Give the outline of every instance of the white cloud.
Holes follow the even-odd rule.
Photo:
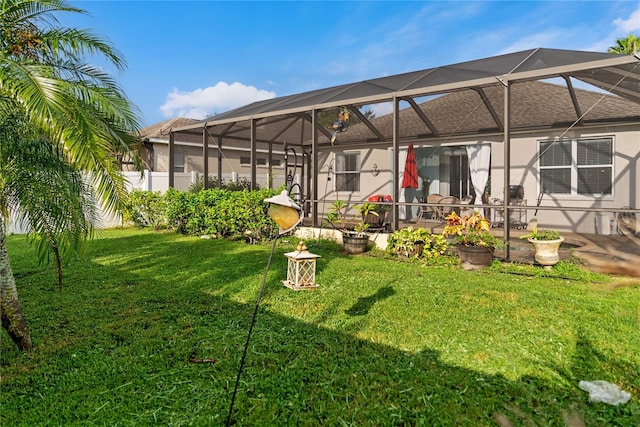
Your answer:
[[[383,103],[379,103],[370,105],[369,108],[375,115],[375,117],[380,117],[389,114],[393,112],[393,103],[391,102],[385,102]]]
[[[617,18],[612,22],[613,26],[612,30],[604,37],[590,46],[588,50],[606,52],[611,46],[616,44],[616,39],[625,38],[630,34],[640,30],[640,7],[630,14],[629,19]]]
[[[198,119],[202,119],[209,116],[223,112],[258,101],[273,98],[276,96],[275,92],[259,89],[253,86],[249,86],[236,82],[229,84],[225,82],[219,82],[214,86],[209,87],[202,89],[198,89],[188,92],[175,89],[167,95],[166,102],[159,108],[165,117],[184,117]]]
[[[624,20],[624,19],[619,18],[613,21],[614,26],[615,26],[626,33],[631,33],[640,30],[640,8],[639,8],[633,12],[628,19]]]

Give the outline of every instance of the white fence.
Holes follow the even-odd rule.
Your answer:
[[[128,190],[158,191],[162,193],[166,191],[169,187],[168,172],[155,172],[144,170],[142,173],[138,172],[123,172],[128,184]],[[196,172],[188,173],[174,173],[174,188],[179,191],[187,191],[202,178],[203,174]],[[238,183],[241,179],[250,180],[250,174],[240,174],[234,172],[226,174],[222,174],[222,178],[225,183],[233,182]],[[268,174],[258,174],[256,177],[257,184],[262,188],[268,187]],[[284,183],[284,177],[274,177],[272,184],[275,189]],[[209,174],[210,178],[217,179],[217,175]]]

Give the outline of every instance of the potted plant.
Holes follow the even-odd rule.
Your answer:
[[[462,267],[467,270],[473,270],[482,268],[491,264],[495,248],[504,246],[502,240],[490,233],[490,221],[477,211],[461,219],[455,211],[446,217],[446,224],[443,231],[443,236],[446,237],[452,236],[457,248],[459,257],[462,262]]]
[[[433,234],[429,231],[421,227],[415,229],[410,226],[403,229],[397,230],[390,234],[387,243],[387,251],[395,255],[405,258],[431,258],[442,255],[447,251],[447,244],[443,237],[439,234]]]
[[[380,216],[376,209],[376,204],[369,202],[363,202],[362,204],[354,207],[359,211],[363,222],[370,225],[378,224]]]
[[[428,232],[423,228],[414,229],[410,226],[406,228],[394,231],[389,237],[387,243],[387,251],[398,256],[406,258],[420,258],[424,250],[425,242],[428,238]]]
[[[354,254],[363,253],[366,249],[369,240],[369,236],[366,232],[370,225],[362,219],[357,223],[353,230],[349,230],[345,224],[345,212],[347,207],[347,203],[340,200],[335,200],[327,214],[326,222],[335,229],[339,230],[342,234],[343,246],[347,253]]]
[[[528,234],[519,237],[522,239],[526,239],[534,246],[535,252],[534,258],[536,262],[548,269],[549,269],[559,261],[559,249],[564,239],[557,230],[538,230],[537,225],[534,221],[532,227],[532,231]]]
[[[359,211],[363,221],[371,227],[378,228],[383,227],[386,219],[386,212],[388,211],[388,207],[384,205],[373,203],[368,201],[354,207]]]

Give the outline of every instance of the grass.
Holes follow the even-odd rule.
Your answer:
[[[378,253],[361,256],[344,256],[333,242],[308,242],[309,249],[318,255],[317,290],[296,292],[282,286],[287,262],[282,254],[293,249],[295,242],[279,242],[270,270],[234,408],[233,421],[239,425],[378,425],[475,426],[506,425],[566,425],[579,418],[588,426],[640,426],[640,287],[614,287],[603,276],[592,282],[564,266],[560,278],[513,274],[514,266],[496,266],[479,272],[397,261]],[[64,291],[57,293],[55,270],[36,265],[32,250],[21,236],[9,236],[8,243],[21,300],[36,348],[20,354],[3,331],[0,358],[1,390],[0,422],[3,426],[34,425],[224,425],[242,352],[270,247],[129,229],[108,231],[88,244],[84,253],[66,267]],[[588,395],[577,387],[580,380],[607,380],[632,393],[632,400],[621,407],[589,402]],[[190,363],[194,359],[215,359],[216,363]]]

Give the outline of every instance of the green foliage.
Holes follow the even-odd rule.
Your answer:
[[[347,227],[346,220],[346,212],[348,208],[348,203],[341,200],[335,200],[328,209],[325,224],[344,233],[349,233],[353,235],[362,237],[366,236],[366,232],[372,224],[370,223],[372,217],[377,219],[385,210],[385,206],[380,205],[369,202],[363,202],[362,204],[354,206],[359,215],[354,218],[357,222],[352,231]]]
[[[637,53],[640,46],[640,37],[630,33],[627,37],[618,39],[616,41],[616,45],[609,47],[608,52],[610,53],[631,55]]]
[[[156,229],[167,227],[167,199],[159,192],[144,191],[138,190],[133,190],[129,195],[123,215],[125,222],[130,222],[139,227],[150,227]]]
[[[387,243],[387,252],[396,255],[413,258],[420,258],[426,261],[431,262],[445,254],[448,248],[448,244],[445,239],[441,234],[435,234],[421,227],[416,229],[411,226],[403,229],[397,230],[390,234]],[[417,247],[422,249],[419,254],[415,252]]]
[[[231,180],[227,181],[222,178],[220,188],[228,190],[233,191],[251,190],[251,183],[250,179],[246,178],[240,178],[235,182]],[[203,177],[199,177],[196,183],[191,184],[189,191],[190,192],[196,193],[204,189],[204,184]],[[208,189],[218,188],[217,178],[209,176],[208,181]],[[261,188],[256,183],[256,189]]]
[[[170,189],[164,194],[139,191],[132,192],[129,202],[128,216],[137,226],[159,228],[167,226],[182,234],[197,235],[214,235],[220,237],[235,237],[249,235],[254,239],[271,238],[277,234],[277,227],[265,212],[264,199],[272,196],[275,191],[266,189],[251,191],[244,190],[236,191],[225,189],[212,189],[195,192],[180,192],[174,189]]]
[[[186,234],[187,232],[187,225],[194,214],[192,207],[191,201],[194,197],[192,193],[180,192],[170,187],[165,193],[164,196],[166,212],[166,221],[169,227],[172,228],[179,233]]]
[[[110,43],[86,30],[61,26],[60,13],[83,13],[81,9],[70,6],[63,0],[0,0],[0,121],[17,112],[25,119],[24,128],[36,135],[38,139],[27,138],[32,142],[40,142],[32,149],[41,151],[42,156],[34,156],[28,167],[33,173],[23,175],[22,187],[34,186],[31,196],[41,194],[42,205],[28,203],[12,194],[6,198],[26,214],[41,258],[54,254],[58,268],[59,287],[62,282],[61,262],[67,248],[76,249],[90,233],[90,218],[98,200],[106,211],[111,213],[121,211],[126,197],[125,181],[117,158],[137,159],[138,132],[141,128],[138,113],[114,78],[104,71],[111,68],[123,71],[126,61]],[[0,314],[3,328],[13,331],[12,336],[17,345],[26,348],[31,346],[26,322],[21,312],[17,292],[11,279],[11,264],[3,258],[0,276]],[[50,188],[39,172],[47,169],[52,179],[56,174],[51,168],[52,162],[57,162],[61,167]],[[1,222],[15,211],[0,207]],[[0,192],[6,192],[5,177],[3,170],[0,177]],[[4,229],[0,226],[0,252],[4,252]]]
[[[335,200],[331,205],[327,213],[325,223],[335,229],[342,230],[347,230],[344,223],[345,217],[345,212],[348,206],[346,202],[341,200]]]
[[[50,1],[2,0],[0,8],[0,26],[2,33],[0,40],[0,115],[20,108],[28,119],[28,125],[49,139],[76,170],[88,172],[98,198],[111,211],[121,208],[127,195],[117,158],[137,159],[137,132],[140,128],[138,111],[129,101],[115,80],[103,70],[110,68],[120,71],[125,68],[125,61],[118,50],[107,41],[84,29],[61,27],[60,13],[84,13],[81,9],[70,6],[64,1]],[[99,67],[90,62],[102,62]]]
[[[85,185],[82,175],[59,151],[51,140],[43,136],[29,125],[26,117],[18,109],[8,115],[0,114],[0,216],[13,219],[17,223],[25,224],[28,228],[29,236],[37,251],[40,262],[47,263],[53,257],[59,270],[59,286],[62,287],[62,262],[78,252],[86,238],[91,235],[96,217],[93,194],[89,186]]]
[[[378,205],[375,204],[370,202],[363,202],[363,203],[354,207],[360,214],[363,218],[370,214],[374,215],[375,216],[379,216],[379,214],[377,210]]]
[[[576,260],[561,260],[550,269],[543,269],[536,265],[509,263],[500,263],[494,262],[490,268],[492,271],[507,273],[539,277],[560,278],[587,283],[606,283],[608,280],[606,275],[589,271],[581,267],[581,263]]]
[[[560,239],[560,233],[556,230],[541,230],[534,228],[531,232],[525,235],[520,236],[520,239],[526,239],[530,238],[536,240],[556,240]]]
[[[326,128],[331,128],[331,126],[338,118],[340,111],[341,107],[334,108],[322,111],[318,115],[318,122],[321,127]],[[349,125],[354,125],[362,122],[358,115],[354,114],[351,114],[349,120]],[[375,119],[375,113],[371,110],[364,110],[363,115],[369,120]]]
[[[638,303],[640,286],[616,287],[609,277],[604,283],[507,273],[489,268],[479,273],[391,260],[378,256],[344,257],[340,246],[327,240],[306,242],[310,251],[319,255],[315,291],[295,292],[281,285],[288,267],[284,253],[294,250],[298,241],[278,242],[267,280],[231,420],[238,426],[304,425],[492,426],[497,416],[515,426],[566,426],[567,417],[579,418],[587,426],[640,426]],[[0,375],[2,379],[1,426],[78,425],[144,425],[223,426],[257,294],[269,257],[270,245],[252,245],[221,239],[208,240],[162,231],[123,229],[109,230],[86,244],[84,252],[67,267],[67,292],[56,294],[50,290],[54,271],[42,268],[31,258],[29,245],[22,236],[9,236],[7,242],[34,339],[34,349],[25,354],[14,349],[6,335],[0,337]],[[595,403],[576,385],[580,380],[606,379],[632,394],[630,402],[617,406]],[[192,363],[192,359],[214,358],[216,363]]]
[[[453,236],[456,243],[460,245],[486,247],[500,248],[504,246],[504,242],[500,239],[490,233],[490,221],[482,215],[479,211],[475,211],[473,215],[467,215],[463,218],[459,217],[455,211],[445,218],[447,222],[442,233],[444,237]]]

